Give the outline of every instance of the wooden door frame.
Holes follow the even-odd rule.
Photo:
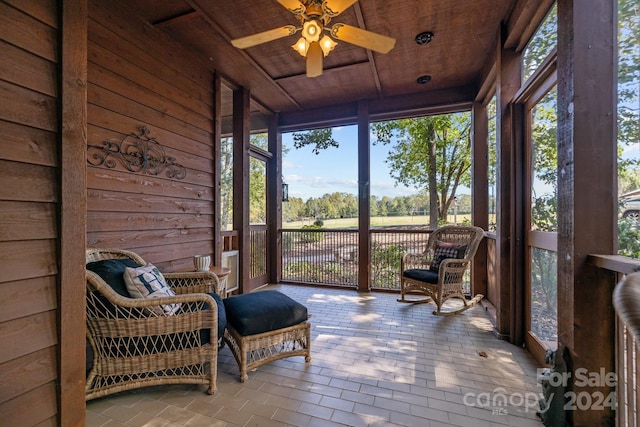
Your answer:
[[[252,229],[260,230],[264,230],[266,234],[265,240],[266,242],[264,247],[265,253],[265,273],[254,277],[251,273],[251,256],[247,265],[249,271],[248,278],[248,289],[254,290],[268,283],[270,277],[271,255],[269,250],[270,232],[269,224],[274,220],[271,216],[272,212],[269,208],[269,195],[272,194],[272,185],[273,179],[271,176],[273,157],[272,153],[252,146],[250,146],[248,154],[249,160],[249,170],[252,158],[264,162],[265,170],[265,194],[266,198],[265,203],[265,214],[266,212],[265,224],[252,225],[249,217],[249,222],[247,228],[249,235],[249,245],[247,246],[250,256],[251,242],[251,233]],[[248,178],[250,179],[250,173]]]
[[[557,253],[557,233],[540,232],[531,230],[531,188],[532,184],[531,133],[532,124],[530,113],[533,107],[539,103],[550,90],[557,86],[556,52],[554,49],[534,74],[521,89],[514,100],[521,113],[522,131],[522,137],[517,139],[517,145],[521,147],[523,161],[520,175],[523,179],[521,188],[523,196],[522,222],[523,249],[522,254],[521,278],[524,285],[524,306],[521,314],[524,342],[525,346],[531,353],[539,364],[543,365],[546,349],[543,342],[531,332],[531,259],[532,247],[553,251]]]

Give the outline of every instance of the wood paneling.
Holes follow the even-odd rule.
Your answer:
[[[22,11],[17,9],[23,7],[23,3],[15,1],[15,8],[4,3],[0,3],[0,40],[4,40],[29,52],[53,62],[57,62],[58,52],[57,38],[58,37],[56,29],[49,26],[38,20],[38,18],[30,16]],[[51,12],[55,13],[55,2],[51,1],[44,1],[40,3]]]
[[[0,283],[5,282],[52,275],[57,273],[56,248],[55,240],[25,240],[21,241],[0,242]]]
[[[88,233],[87,244],[92,247],[109,247],[120,248],[126,246],[134,251],[138,248],[144,248],[148,241],[154,241],[161,240],[167,245],[173,246],[181,243],[187,241],[192,244],[196,242],[210,242],[213,238],[213,231],[209,228],[191,228],[187,229],[161,229],[105,232]]]
[[[186,168],[187,174],[183,180],[173,179],[162,174],[155,176],[129,172],[121,164],[112,169],[101,166],[87,165],[87,242],[88,246],[115,247],[134,250],[146,260],[167,271],[192,267],[191,256],[200,253],[213,253],[214,211],[214,160],[213,72],[186,51],[176,49],[160,30],[151,28],[118,4],[90,0],[88,31],[88,145],[102,145],[103,141],[120,142],[127,134],[138,133],[138,126],[147,125],[150,137],[155,138],[169,156]]]
[[[43,167],[39,165],[27,164],[0,160],[0,180],[3,184],[0,188],[0,200],[13,200],[45,202],[55,202],[58,197],[55,183],[57,179],[55,168]]]
[[[0,97],[3,101],[0,105],[0,119],[24,124],[41,129],[52,131],[57,131],[57,122],[56,99],[50,96],[17,86],[11,83],[0,80]]]
[[[59,163],[58,156],[59,100],[58,63],[59,41],[57,1],[53,0],[8,0],[0,3],[0,132],[3,136],[0,158],[0,290],[3,296],[0,300],[0,385],[0,425],[56,425],[58,403],[56,385],[58,378],[57,354],[58,332],[58,257]]]
[[[54,63],[45,59],[36,57],[28,52],[17,47],[4,42],[0,42],[0,50],[4,51],[0,58],[0,73],[4,79],[10,82],[53,97],[57,96],[57,86],[55,81],[50,77],[56,74],[56,68]]]
[[[4,345],[0,347],[0,363],[4,363],[29,354],[38,350],[53,346],[57,343],[56,318],[56,312],[54,310],[5,322],[0,325],[0,336],[2,336],[4,341]]]
[[[0,284],[0,291],[3,296],[0,300],[0,322],[11,320],[47,311],[53,310],[57,308],[56,281],[56,276],[45,276],[28,279],[12,281]]]
[[[32,353],[24,357],[0,365],[0,382],[4,385],[0,389],[0,404],[7,401],[15,396],[19,396],[44,384],[55,381],[56,365],[56,355],[54,347],[48,347],[48,348]]]
[[[7,122],[0,119],[0,134],[3,135],[3,149],[0,153],[0,159],[12,160],[17,162],[28,163],[46,166],[54,166],[58,165],[56,133],[41,130],[15,123]]]
[[[19,202],[3,201],[0,200],[0,210],[3,214],[0,217],[0,240],[5,241],[29,239],[27,240],[48,239],[55,238],[57,226],[56,221],[56,210],[54,205],[50,203]]]
[[[171,180],[160,177],[138,174],[100,167],[88,167],[87,173],[88,189],[99,189],[147,195],[154,195],[180,198],[196,200],[212,200],[212,194],[211,187],[205,182],[201,185],[197,185],[191,184],[182,180]],[[176,209],[176,212],[182,212],[182,209]],[[92,205],[88,209],[95,209]]]
[[[28,426],[51,425],[57,425],[55,419],[51,420],[56,414],[56,404],[55,400],[51,400],[49,396],[55,396],[56,392],[55,383],[50,382],[17,397],[0,405],[0,412],[3,416],[3,420],[11,420],[13,426]]]

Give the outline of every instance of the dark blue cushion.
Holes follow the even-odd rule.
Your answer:
[[[214,293],[209,293],[209,295],[213,297],[215,301],[217,306],[218,320],[217,329],[218,327],[217,334],[218,332],[217,338],[221,338],[227,325],[227,320],[225,306],[220,296]]]
[[[256,292],[229,297],[223,300],[226,311],[227,321],[241,336],[252,335],[275,330],[299,324],[308,318],[307,308],[289,297],[277,291],[270,290]]]
[[[97,274],[115,291],[122,296],[129,298],[130,294],[127,290],[123,275],[126,267],[136,268],[141,266],[136,262],[128,258],[126,259],[110,259],[91,262],[86,265],[87,269]]]
[[[403,276],[407,278],[424,282],[434,284],[438,284],[438,272],[433,270],[425,269],[408,269],[403,272]]]

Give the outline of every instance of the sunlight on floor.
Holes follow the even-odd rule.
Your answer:
[[[448,317],[432,316],[433,304],[412,305],[396,303],[397,295],[385,293],[360,294],[350,289],[322,289],[300,286],[269,286],[306,305],[311,316],[311,362],[306,364],[303,357],[291,357],[264,365],[251,372],[244,383],[239,383],[237,363],[227,347],[220,349],[218,364],[217,391],[212,397],[199,386],[179,386],[153,387],[121,393],[87,402],[87,427],[140,426],[305,426],[309,427],[354,426],[485,426],[489,427],[510,426],[543,426],[534,413],[541,390],[536,381],[536,364],[525,350],[494,338],[491,324],[482,307],[476,306],[460,315]]]

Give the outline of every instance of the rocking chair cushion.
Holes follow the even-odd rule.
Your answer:
[[[438,284],[438,272],[431,269],[408,269],[403,272],[403,276],[409,279],[415,280],[428,283],[434,284]]]

